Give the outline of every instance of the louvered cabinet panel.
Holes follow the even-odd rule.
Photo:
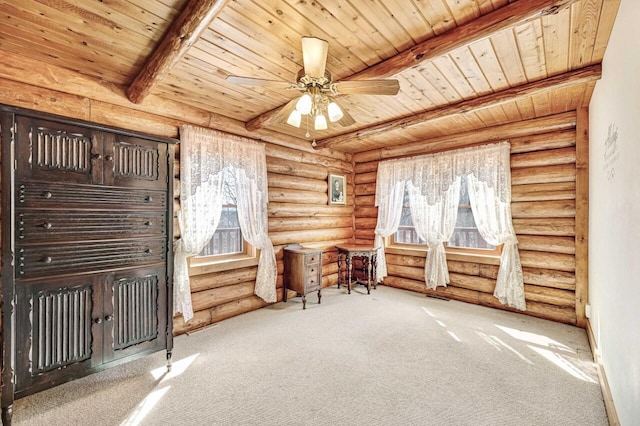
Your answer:
[[[105,334],[108,338],[105,339],[105,362],[118,359],[140,351],[152,351],[165,346],[166,342],[166,326],[167,316],[162,301],[166,299],[166,283],[165,272],[163,268],[146,268],[128,272],[116,273],[105,291],[106,297],[105,312],[108,318],[112,318],[111,322],[106,323]]]
[[[105,160],[104,164],[105,172],[105,185],[136,188],[163,189],[167,187],[167,176],[166,145],[156,143],[139,138],[122,135],[110,134],[105,136],[104,144]]]
[[[17,245],[17,253],[16,278],[28,278],[43,277],[61,274],[71,274],[107,271],[119,268],[162,263],[166,263],[167,242],[165,238],[143,238],[111,241],[107,240],[84,242],[67,242],[44,245]]]
[[[16,138],[21,145],[16,155],[17,165],[17,177],[22,178],[39,179],[90,184],[97,184],[102,183],[102,148],[101,133],[91,129],[34,118],[16,116]]]
[[[29,393],[69,380],[82,371],[92,368],[100,357],[102,349],[100,342],[102,334],[100,324],[95,323],[94,318],[99,318],[102,311],[102,290],[94,277],[80,277],[82,278],[49,280],[30,284],[22,284],[17,286],[16,320],[27,327],[22,332],[16,334],[16,394]]]

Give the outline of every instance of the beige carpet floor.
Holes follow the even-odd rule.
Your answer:
[[[323,290],[322,305],[317,305],[315,295],[310,295],[304,312],[300,297],[228,320],[207,329],[175,338],[174,369],[166,375],[163,352],[15,401],[14,425],[425,425],[607,425],[607,419],[595,369],[584,330],[523,315],[457,302],[428,298],[423,295],[381,286],[370,295],[360,285],[351,295],[334,287]]]

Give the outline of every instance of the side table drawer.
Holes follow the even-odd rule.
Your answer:
[[[318,267],[311,267],[307,269],[307,273],[305,279],[305,293],[308,293],[319,290],[321,287],[321,281]]]
[[[304,259],[305,257],[305,265],[307,265],[318,264],[320,260],[321,254],[322,253],[312,253],[314,254],[307,253],[309,254],[305,254]]]

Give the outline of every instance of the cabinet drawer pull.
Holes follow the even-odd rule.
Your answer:
[[[107,155],[106,157],[105,155],[105,160],[108,161],[112,161],[114,157],[112,156],[114,155]]]
[[[52,224],[48,222],[44,222],[42,225],[43,228],[46,229],[50,229],[52,228]]]
[[[148,248],[146,250],[145,248],[145,253],[149,254],[153,253],[152,249]]]
[[[145,224],[147,226],[151,226],[153,223],[150,221],[146,221]]]
[[[108,322],[113,320],[113,316],[111,315],[107,315],[105,318],[106,322],[107,320]]]
[[[97,160],[102,159],[102,155],[99,153],[93,153],[95,154],[91,154],[91,158]]]
[[[42,262],[48,264],[52,262],[52,258],[48,256],[47,256],[42,259]]]
[[[153,201],[153,197],[149,195],[145,197],[145,202],[151,202]]]
[[[43,192],[42,196],[46,199],[48,199],[52,198],[52,193],[50,191],[47,191]]]
[[[103,320],[101,319],[103,318],[96,318],[95,320],[94,318],[94,323],[97,324],[101,324]]]

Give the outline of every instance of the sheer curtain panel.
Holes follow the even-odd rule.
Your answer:
[[[440,199],[433,204],[429,204],[427,195],[422,194],[419,187],[415,187],[411,182],[407,182],[411,215],[414,227],[419,237],[427,242],[428,250],[425,265],[425,281],[428,288],[434,289],[438,286],[445,286],[450,283],[444,243],[449,240],[454,232],[458,210],[458,205],[460,194],[461,180],[459,176],[442,195]]]
[[[375,234],[374,247],[378,247],[376,273],[377,281],[380,282],[388,275],[387,271],[384,246],[384,239],[396,232],[400,224],[405,185],[405,180],[398,180],[388,193],[378,199],[376,194],[376,204],[378,207],[378,216]],[[380,175],[380,167],[377,174]],[[382,173],[386,173],[383,169]]]
[[[235,181],[231,187],[237,200],[238,215],[243,236],[249,242],[261,250],[255,294],[271,304],[276,301],[276,284],[277,272],[274,251],[267,233],[267,193],[266,157],[264,146],[247,139],[208,129],[185,125],[180,127],[181,155],[180,170],[181,186],[180,209],[177,213],[181,237],[175,242],[174,269],[174,313],[181,312],[186,323],[193,317],[188,269],[188,257],[199,254],[213,235],[218,225],[224,199],[222,191],[224,180],[233,177]]]

